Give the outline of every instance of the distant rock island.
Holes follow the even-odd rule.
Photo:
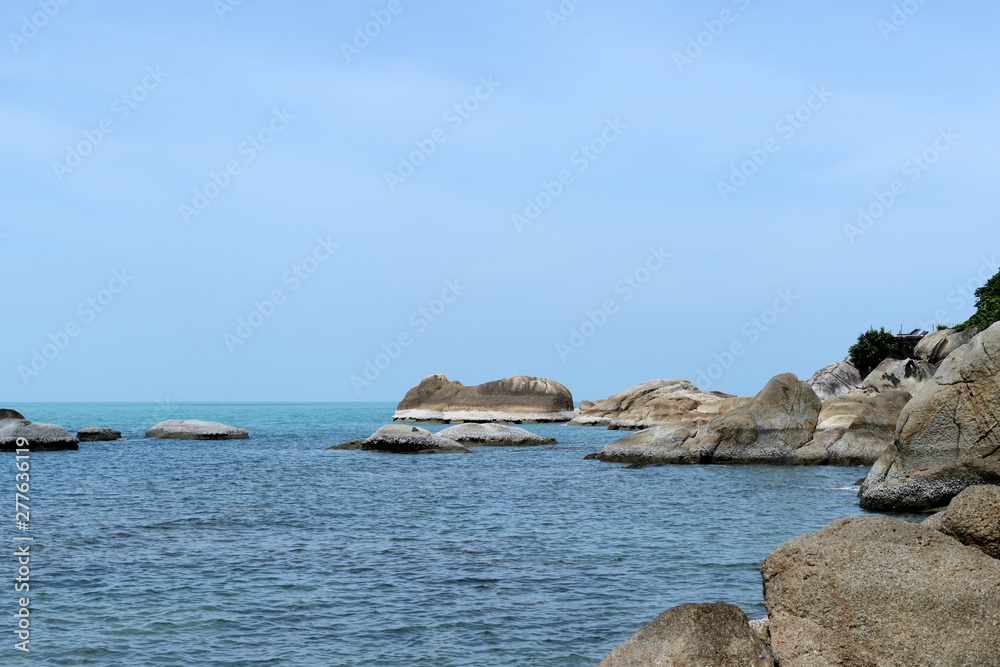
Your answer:
[[[516,376],[468,387],[457,381],[451,381],[443,374],[428,376],[416,386],[409,390],[397,407],[393,419],[398,422],[447,423],[541,423],[568,422],[576,415],[572,395],[566,387],[550,379],[525,376]]]

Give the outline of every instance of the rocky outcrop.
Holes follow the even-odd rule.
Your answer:
[[[122,436],[120,431],[116,431],[111,429],[94,426],[89,426],[78,430],[77,435],[78,439],[82,442],[115,441],[121,439]]]
[[[842,361],[820,369],[807,381],[821,400],[825,401],[861,388],[864,378],[849,355]]]
[[[767,648],[754,634],[744,613],[734,605],[719,602],[714,604],[690,604],[676,607],[662,614],[609,654],[597,667],[646,667],[659,665],[675,667],[773,667],[774,663]]]
[[[737,397],[717,392],[703,392],[686,380],[664,380],[660,379],[641,384],[603,400],[582,403],[579,414],[571,421],[570,425],[607,426],[613,430],[631,430],[649,428],[664,423],[691,422],[705,424],[736,406],[738,401]]]
[[[462,422],[485,423],[499,422],[526,423],[567,422],[574,417],[574,405],[572,395],[566,387],[550,379],[524,376],[516,376],[471,387],[467,387],[456,381],[449,381],[445,375],[432,375],[410,390],[399,404],[394,417],[394,421],[425,422]]]
[[[18,412],[13,410],[7,409],[0,409],[0,421],[10,419],[25,420],[25,417]]]
[[[925,527],[937,530],[956,539],[963,544],[974,547],[995,559],[1000,559],[1000,486],[985,485],[969,487],[953,499],[946,509],[930,517],[922,523]]]
[[[938,330],[925,336],[916,346],[914,350],[914,358],[938,366],[952,353],[970,341],[979,330],[972,328],[958,333],[953,329]]]
[[[892,443],[899,414],[911,398],[908,392],[893,390],[872,394],[857,390],[823,402],[816,431],[811,442],[790,454],[789,463],[800,465],[871,466]]]
[[[249,439],[247,430],[217,423],[194,420],[168,420],[159,423],[146,432],[145,438],[183,440],[218,440]]]
[[[0,451],[13,451],[19,447],[17,439],[24,438],[32,451],[44,451],[77,450],[79,440],[64,428],[56,425],[35,423],[24,419],[10,418],[0,420]]]
[[[433,434],[425,429],[407,425],[397,424],[382,426],[371,436],[363,441],[358,448],[362,450],[406,454],[467,453],[471,452],[458,443],[448,438]]]
[[[885,512],[920,512],[947,506],[957,496],[968,487],[987,484],[1000,485],[1000,461],[989,459],[976,459],[940,465],[913,471],[874,485],[863,484],[860,493],[860,506],[867,510]]]
[[[929,527],[889,518],[839,519],[818,532],[796,538],[775,550],[763,563],[762,572],[772,651],[776,662],[784,667],[842,666],[846,667],[981,666],[1000,666],[1000,603],[1000,562]]]
[[[898,421],[894,442],[873,466],[861,491],[862,507],[886,510],[897,509],[888,504],[895,498],[904,503],[898,509],[912,508],[914,500],[926,495],[926,501],[946,504],[967,486],[978,483],[983,473],[991,473],[992,466],[971,466],[954,464],[1000,460],[1000,333],[1000,322],[976,336],[966,345],[957,349],[946,358],[933,378],[925,384],[903,410]],[[922,493],[917,487],[923,483],[929,487]],[[942,491],[947,491],[952,496],[941,496]]]
[[[905,391],[911,395],[916,395],[922,386],[934,376],[936,367],[926,361],[886,359],[865,379],[861,388],[870,393],[897,390]]]
[[[696,422],[683,422],[663,425],[634,434],[606,446],[598,457],[602,461],[637,463],[769,463],[785,461],[792,452],[812,440],[821,408],[821,402],[809,385],[800,381],[792,374],[783,374],[772,379],[759,394],[700,428]]]
[[[496,424],[463,424],[446,428],[436,434],[467,446],[532,446],[556,444],[556,440],[552,438],[545,438],[524,429]]]

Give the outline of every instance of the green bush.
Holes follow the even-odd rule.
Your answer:
[[[859,336],[857,343],[850,347],[849,353],[855,365],[863,376],[870,374],[883,360],[899,352],[899,345],[895,336],[883,328],[877,330],[872,328]]]
[[[955,328],[959,331],[974,328],[983,331],[996,322],[1000,320],[1000,273],[997,273],[983,286],[975,291],[977,310],[976,314],[966,322]]]

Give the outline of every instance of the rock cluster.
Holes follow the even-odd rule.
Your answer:
[[[736,406],[739,398],[717,392],[703,392],[686,380],[660,380],[646,382],[603,400],[581,403],[580,413],[569,423],[573,425],[606,426],[613,430],[625,430],[651,428],[663,423],[689,422],[699,425],[706,423]]]
[[[434,434],[425,429],[401,424],[390,424],[382,427],[366,439],[350,441],[330,448],[336,450],[360,450],[404,454],[471,453],[468,449],[452,439]]]
[[[403,422],[454,422],[493,423],[497,422],[526,423],[569,422],[574,416],[575,410],[572,395],[566,387],[550,379],[524,376],[510,377],[476,386],[467,387],[440,374],[427,377],[409,391],[398,405],[393,420]]]

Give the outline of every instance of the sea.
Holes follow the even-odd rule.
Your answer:
[[[79,451],[32,453],[30,459],[30,530],[19,531],[11,501],[2,537],[6,543],[0,594],[0,665],[287,665],[300,666],[594,666],[610,651],[666,609],[683,603],[726,601],[740,606],[751,619],[764,617],[760,565],[781,543],[842,517],[862,516],[853,484],[867,472],[861,468],[747,466],[671,466],[636,468],[583,459],[625,433],[596,427],[525,425],[559,444],[529,448],[481,447],[468,454],[414,456],[327,449],[334,444],[367,436],[392,419],[392,403],[316,403],[190,404],[50,403],[8,404],[32,421],[62,425],[72,431],[92,424],[123,431],[122,441],[81,444]],[[167,441],[143,439],[146,429],[165,419],[201,419],[249,429],[250,441]],[[14,537],[30,536],[30,654],[15,649],[19,597]],[[15,495],[15,455],[5,454],[0,482],[10,502]]]

